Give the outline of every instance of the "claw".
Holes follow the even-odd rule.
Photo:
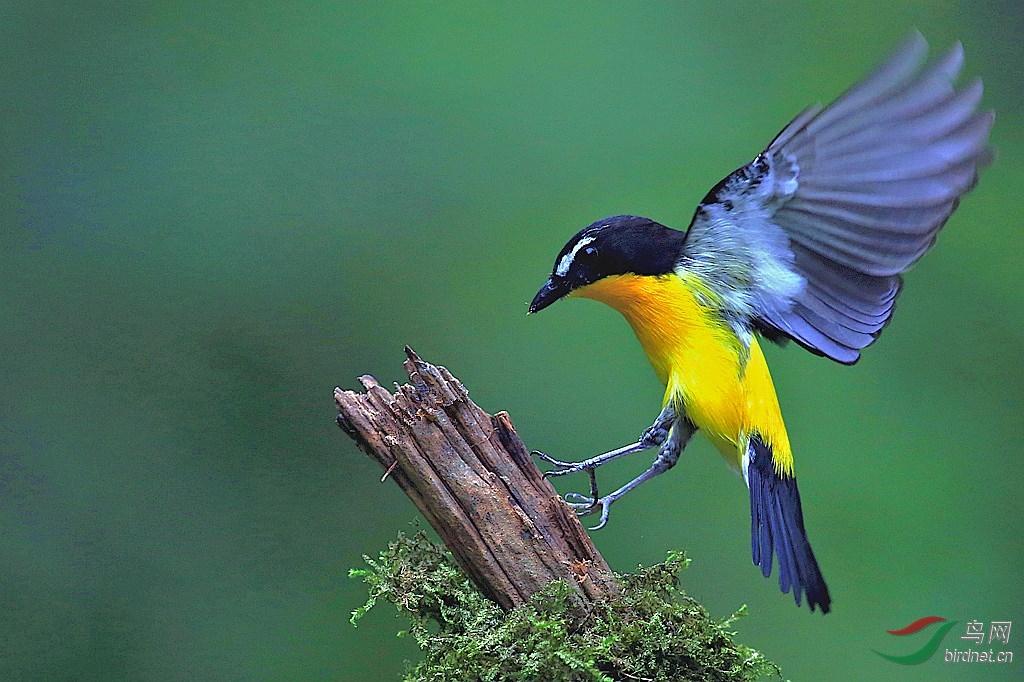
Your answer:
[[[582,494],[574,492],[566,493],[564,497],[568,505],[577,511],[578,515],[583,515],[588,514],[594,511],[600,501]]]
[[[601,500],[602,512],[601,517],[597,525],[589,528],[589,530],[594,531],[602,529],[607,524],[611,502],[613,500]]]
[[[575,510],[578,516],[588,515],[595,512],[600,505],[601,509],[601,516],[598,524],[588,529],[593,531],[601,529],[606,525],[611,504],[617,497],[611,496],[604,498],[600,496],[596,480],[596,474],[594,469],[587,469],[590,479],[591,495],[587,496],[579,493],[571,492],[565,495],[566,503]]]
[[[572,464],[565,462],[555,459],[543,452],[539,450],[534,450],[529,453],[533,456],[538,457],[544,461],[560,467],[570,465]]]
[[[599,506],[601,510],[601,515],[598,524],[587,529],[594,531],[602,529],[607,523],[611,504],[615,498],[596,498],[590,497],[577,493],[569,493],[565,496],[568,505],[575,510],[578,516],[584,516],[596,512]]]
[[[546,471],[543,475],[546,477],[555,476],[559,476],[582,471],[585,467],[580,466],[580,463],[562,461],[553,458],[543,452],[538,450],[533,450],[530,454],[538,457],[542,460],[559,468]]]

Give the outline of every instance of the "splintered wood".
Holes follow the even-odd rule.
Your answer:
[[[335,389],[339,426],[373,459],[385,469],[384,481],[394,481],[412,500],[480,590],[505,609],[519,605],[551,581],[561,578],[577,590],[581,610],[594,600],[614,595],[618,590],[607,565],[576,518],[535,465],[505,412],[489,415],[469,399],[467,390],[446,368],[426,363],[407,346],[404,367],[412,384],[401,385],[393,395],[369,375],[359,378],[366,393]]]

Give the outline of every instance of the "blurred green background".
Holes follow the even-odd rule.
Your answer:
[[[486,410],[509,409],[528,445],[573,459],[631,441],[656,416],[662,391],[626,324],[612,310],[590,301],[567,302],[528,319],[524,311],[566,238],[594,219],[628,211],[683,229],[707,188],[753,156],[805,104],[834,97],[917,26],[937,50],[964,41],[968,76],[983,75],[1000,158],[950,222],[936,249],[910,273],[895,322],[858,365],[847,369],[794,348],[767,350],[796,452],[808,528],[835,600],[827,618],[798,608],[751,564],[746,490],[705,441],[696,438],[676,469],[621,501],[595,542],[618,571],[660,561],[670,549],[686,549],[694,559],[683,586],[719,617],[749,603],[739,638],[779,663],[792,680],[1021,679],[1024,668],[1022,448],[1024,313],[1022,291],[1022,16],[1019,4],[1007,2],[860,3],[842,8],[820,3],[640,3],[630,4],[135,3],[90,1],[0,3],[0,679],[396,679],[417,652],[386,605],[352,629],[347,619],[366,591],[345,574],[417,519],[415,509],[335,427],[331,389],[370,372],[383,382],[401,379],[402,344],[452,369]],[[902,668],[871,652],[909,653],[927,639],[884,634],[924,615],[1016,623],[1008,647],[1022,660],[1006,665],[926,663]],[[605,481],[624,481],[650,463],[643,457],[609,466]],[[964,649],[959,624],[944,645]]]

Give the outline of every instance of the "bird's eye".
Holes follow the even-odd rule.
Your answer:
[[[597,254],[597,248],[590,246],[583,248],[582,255],[587,258],[594,258]]]

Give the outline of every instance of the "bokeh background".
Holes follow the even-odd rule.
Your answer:
[[[0,3],[0,679],[396,679],[417,652],[389,605],[372,612],[356,630],[347,621],[366,593],[346,572],[417,521],[414,508],[335,427],[331,390],[370,372],[383,382],[400,380],[403,343],[453,370],[486,410],[508,409],[529,446],[574,459],[633,440],[657,413],[662,391],[625,322],[593,301],[569,301],[528,319],[524,311],[567,236],[599,217],[629,211],[683,229],[707,188],[755,154],[804,105],[836,96],[917,26],[938,50],[962,39],[970,77],[984,76],[999,159],[947,226],[936,249],[912,271],[894,323],[855,368],[841,367],[794,348],[767,350],[796,452],[808,527],[835,601],[827,618],[797,607],[750,563],[746,491],[707,443],[696,438],[676,469],[621,501],[596,542],[614,568],[625,571],[685,548],[694,559],[683,586],[719,617],[749,604],[738,637],[779,663],[792,680],[1019,679],[1024,675],[1022,444],[1024,318],[1022,267],[1022,13],[1015,2],[730,3],[132,3],[93,1]],[[909,653],[928,636],[896,638],[884,633],[925,615],[1015,623],[1008,647],[1022,659],[1007,666],[928,663],[905,669],[871,652]],[[642,457],[607,467],[605,483],[628,479],[650,462]],[[964,648],[958,624],[944,646]]]

